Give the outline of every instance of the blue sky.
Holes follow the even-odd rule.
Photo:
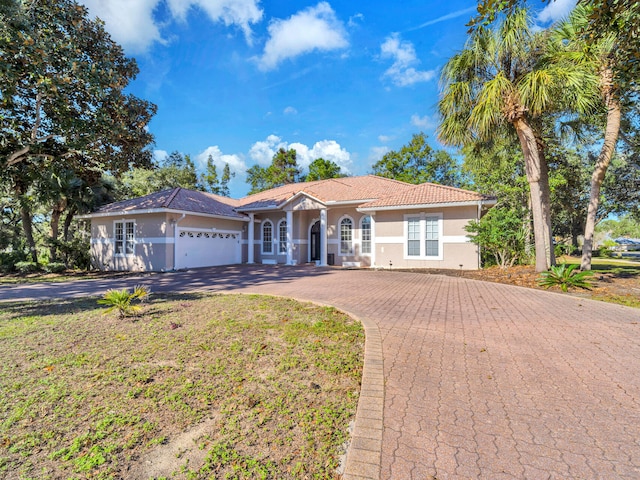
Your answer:
[[[319,156],[334,161],[351,175],[366,174],[383,154],[406,144],[414,133],[425,132],[435,148],[442,148],[435,139],[439,71],[449,57],[463,47],[469,19],[475,14],[476,2],[464,0],[439,1],[411,0],[388,2],[249,0],[81,0],[93,15],[105,21],[107,31],[138,61],[140,72],[129,91],[158,105],[158,112],[149,126],[156,139],[155,154],[158,159],[175,150],[190,155],[200,169],[211,154],[220,170],[226,161],[237,174],[230,186],[232,196],[239,197],[247,193],[245,170],[255,164],[268,165],[278,148],[295,148],[302,168]],[[538,20],[543,25],[563,16],[574,6],[576,0],[556,0],[539,13]],[[542,2],[531,2],[542,9]]]

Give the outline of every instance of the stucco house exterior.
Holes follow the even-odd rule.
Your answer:
[[[495,203],[495,199],[470,191],[428,183],[415,185],[371,175],[284,185],[237,200],[212,194],[177,188],[107,205],[84,217],[91,220],[91,248],[96,267],[107,270],[164,271],[207,266],[244,263],[337,265],[354,267],[478,269],[480,265],[478,248],[469,241],[465,228],[469,221],[478,219]]]

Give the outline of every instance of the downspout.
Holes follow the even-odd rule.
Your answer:
[[[174,237],[173,258],[173,266],[172,271],[176,271],[176,263],[178,231],[178,226],[179,222],[185,218],[186,214],[187,213],[183,213],[180,218],[176,219],[174,223]]]

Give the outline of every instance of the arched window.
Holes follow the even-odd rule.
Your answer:
[[[346,217],[341,220],[340,225],[340,254],[347,255],[353,255],[353,222],[350,218]]]
[[[278,224],[278,254],[287,254],[287,220],[281,220]]]
[[[371,216],[363,216],[360,222],[361,236],[361,254],[371,254]]]
[[[262,230],[262,253],[267,254],[273,254],[273,224],[268,220],[263,223]]]

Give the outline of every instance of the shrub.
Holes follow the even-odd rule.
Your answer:
[[[37,272],[40,269],[37,263],[28,261],[23,261],[15,263],[15,267],[18,272],[24,274]]]
[[[480,221],[470,221],[465,228],[471,242],[481,247],[484,261],[487,255],[492,257],[496,264],[503,268],[512,266],[525,257],[525,233],[522,219],[517,211],[510,209],[493,207]]]
[[[49,273],[60,273],[65,271],[67,266],[63,263],[57,262],[51,262],[44,267],[44,270]]]
[[[554,286],[559,286],[563,292],[567,292],[569,288],[576,288],[591,289],[592,284],[586,279],[593,276],[593,271],[576,271],[579,265],[575,264],[568,265],[564,263],[559,265],[551,267],[549,271],[541,273],[538,279],[538,284],[547,288]]]
[[[98,300],[99,305],[100,304],[108,305],[110,307],[103,313],[107,314],[113,311],[117,311],[120,319],[137,312],[142,308],[138,305],[132,305],[132,300],[137,300],[141,303],[149,294],[149,290],[143,286],[136,286],[131,293],[126,289],[118,290],[111,290],[107,291],[102,299]]]
[[[90,244],[87,239],[78,236],[73,238],[69,241],[48,239],[48,243],[55,246],[59,253],[59,257],[71,268],[86,270],[91,269]]]

